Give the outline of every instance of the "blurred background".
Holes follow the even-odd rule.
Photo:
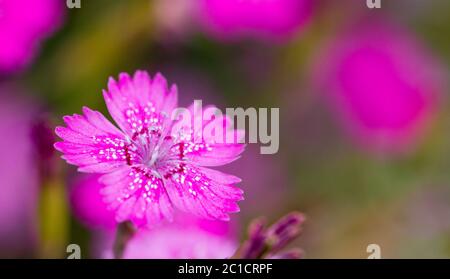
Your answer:
[[[179,88],[180,106],[188,106],[195,98],[222,108],[231,107],[280,107],[280,148],[276,155],[260,155],[258,144],[250,144],[241,159],[219,169],[241,177],[246,199],[240,203],[241,212],[233,215],[231,224],[200,225],[199,221],[191,221],[192,231],[203,245],[187,251],[167,252],[167,245],[152,246],[161,235],[141,237],[142,243],[130,245],[129,257],[227,257],[245,235],[248,223],[256,217],[265,216],[272,221],[293,210],[302,211],[307,218],[302,235],[293,245],[304,249],[306,258],[367,258],[366,247],[372,243],[379,244],[383,258],[450,258],[450,114],[448,92],[450,53],[450,2],[445,0],[381,0],[382,9],[369,9],[363,0],[81,0],[81,8],[68,9],[64,0],[2,0],[0,4],[0,236],[0,258],[65,258],[67,244],[79,244],[83,258],[108,257],[115,225],[111,212],[104,209],[96,179],[80,173],[62,161],[52,145],[56,140],[53,127],[62,123],[62,116],[80,112],[84,105],[108,115],[101,92],[110,76],[143,68],[153,75],[158,71]],[[185,236],[169,226],[163,233],[177,240]]]

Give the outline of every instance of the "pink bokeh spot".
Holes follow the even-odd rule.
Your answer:
[[[441,69],[436,62],[423,47],[404,31],[386,23],[372,22],[360,25],[356,30],[352,30],[329,43],[330,47],[319,54],[320,59],[316,66],[313,79],[317,86],[325,92],[330,103],[341,118],[346,128],[360,144],[375,151],[392,152],[400,152],[407,151],[416,144],[430,124],[437,109],[438,100],[444,89]]]
[[[107,204],[103,201],[103,197],[100,192],[103,186],[98,182],[100,175],[94,175],[87,175],[80,178],[73,184],[70,190],[70,200],[72,209],[76,217],[85,225],[90,228],[97,229],[110,229],[115,228],[116,224],[114,211],[108,209]]]
[[[0,137],[0,186],[0,257],[19,257],[25,255],[26,251],[32,250],[35,246],[37,238],[37,212],[39,193],[39,176],[36,169],[35,150],[31,136],[32,124],[36,113],[30,102],[20,98],[23,92],[10,85],[0,85],[0,130],[5,131],[13,131],[14,136],[6,135]]]
[[[0,0],[0,72],[13,72],[21,69],[27,65],[33,57],[42,40],[46,38],[54,32],[61,24],[63,17],[65,1],[55,0]]]
[[[200,20],[206,31],[214,37],[226,40],[245,38],[254,38],[266,40],[282,41],[293,36],[305,26],[309,21],[311,17],[313,9],[313,1],[307,0],[203,0],[199,0],[199,12]]]

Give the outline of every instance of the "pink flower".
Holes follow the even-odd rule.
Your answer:
[[[91,228],[112,229],[116,226],[115,216],[114,212],[108,209],[107,205],[103,200],[103,198],[100,192],[103,185],[98,182],[98,179],[102,176],[97,174],[88,175],[76,181],[71,188],[70,195],[70,201],[72,209],[76,217],[85,225]]]
[[[244,144],[232,143],[220,143],[202,134],[205,125],[230,130],[233,136],[239,136],[240,132],[231,128],[231,121],[227,116],[217,118],[211,121],[203,121],[202,115],[194,117],[191,121],[204,125],[188,125],[179,121],[173,121],[170,117],[177,104],[177,86],[168,87],[166,80],[161,74],[157,74],[152,80],[146,72],[137,71],[133,77],[124,73],[120,74],[118,82],[111,78],[108,85],[108,90],[103,92],[108,110],[120,129],[111,124],[101,113],[84,107],[82,115],[65,116],[64,120],[68,127],[56,127],[56,134],[64,140],[55,144],[55,148],[64,153],[63,157],[68,163],[78,166],[81,172],[105,174],[99,180],[105,185],[102,191],[106,201],[116,213],[116,222],[131,221],[138,226],[154,224],[163,219],[172,219],[173,205],[182,211],[190,212],[209,219],[229,220],[229,213],[240,211],[236,201],[243,200],[243,191],[234,186],[241,179],[206,167],[224,165],[238,158],[245,148]],[[191,115],[195,115],[193,105],[189,109]]]
[[[225,232],[229,230],[229,223],[218,221],[207,221],[184,214],[176,217],[175,222],[161,226],[151,230],[139,230],[128,243],[124,251],[123,258],[128,259],[223,259],[231,257],[236,250],[238,245],[235,237]]]
[[[63,1],[59,0],[0,0],[0,72],[11,72],[22,68],[29,63],[41,41],[51,34],[57,28],[61,21],[63,10]]]
[[[341,116],[346,127],[358,142],[371,149],[379,151],[404,151],[412,146],[420,137],[428,126],[435,112],[438,96],[444,91],[441,76],[442,72],[428,52],[404,31],[386,23],[371,22],[362,24],[356,29],[341,36],[336,40],[327,44],[331,47],[319,54],[320,59],[315,72],[315,84],[325,92],[333,107]]]
[[[308,23],[312,13],[313,1],[309,0],[199,0],[199,10],[201,22],[209,33],[216,37],[224,39],[230,39],[248,37],[269,40],[278,40],[293,36],[303,27]]]
[[[154,19],[154,24],[157,34],[157,39],[160,39],[162,42],[167,43],[181,42],[191,37],[196,26],[196,24],[194,20],[198,5],[198,0],[173,0],[169,1],[165,0],[156,0],[152,2],[153,6],[151,17]]]

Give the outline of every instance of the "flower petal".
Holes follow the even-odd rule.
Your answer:
[[[113,170],[118,167],[129,164],[137,159],[134,146],[130,145],[125,138],[126,137],[99,112],[90,110],[89,108],[83,108],[84,115],[65,116],[64,120],[68,127],[58,127],[54,130],[58,136],[64,141],[55,143],[55,148],[65,154],[61,157],[69,163],[79,167],[79,171],[104,173]]]
[[[108,109],[111,115],[122,130],[131,137],[144,132],[151,128],[157,130],[163,130],[164,122],[168,120],[173,110],[177,104],[177,89],[175,85],[169,89],[165,78],[159,72],[152,80],[146,71],[137,71],[132,78],[126,73],[120,73],[118,81],[110,78],[108,85],[108,89],[103,92],[104,98]]]
[[[230,219],[228,213],[238,212],[239,208],[236,202],[243,199],[243,191],[233,185],[227,183],[234,183],[238,181],[237,178],[215,171],[184,164],[180,164],[179,166],[168,169],[164,177],[165,186],[171,200],[176,207],[186,212],[190,212],[207,219],[216,219],[226,221]]]
[[[210,117],[211,111],[218,110],[213,106],[208,106],[201,112],[199,107],[193,104],[188,109],[192,121],[184,123],[185,119],[179,119],[173,126],[171,134],[176,144],[172,147],[172,153],[181,158],[187,158],[189,162],[201,166],[218,166],[227,164],[239,158],[239,155],[245,150],[245,144],[241,143],[245,131],[234,129],[232,120],[227,115],[219,115],[216,117]],[[204,114],[209,110],[210,112],[206,115]]]
[[[98,181],[106,186],[102,189],[102,193],[105,197],[105,201],[116,211],[116,221],[121,222],[128,220],[132,221],[137,226],[152,226],[165,219],[171,220],[173,215],[173,211],[171,202],[168,196],[162,180],[144,168],[126,166],[118,169],[116,171],[103,175]]]
[[[227,164],[239,159],[239,155],[245,150],[245,144],[217,144],[209,145],[205,146],[201,144],[193,144],[193,147],[188,150],[194,150],[190,152],[186,152],[185,156],[190,160],[188,161],[199,166],[219,166]]]

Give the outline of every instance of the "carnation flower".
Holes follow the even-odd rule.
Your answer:
[[[307,0],[204,0],[199,0],[199,11],[200,21],[207,31],[215,37],[223,39],[246,38],[254,38],[266,40],[277,40],[291,37],[299,31],[309,20],[311,16],[313,7],[313,1]]]
[[[321,58],[317,64],[314,78],[315,84],[327,94],[328,99],[350,133],[358,142],[372,150],[393,152],[404,151],[414,145],[429,125],[436,111],[439,95],[444,91],[442,69],[436,61],[425,48],[404,30],[386,22],[371,22],[364,23],[340,36],[317,56]]]
[[[182,211],[189,212],[208,219],[229,220],[229,213],[240,211],[236,201],[243,200],[243,191],[234,185],[241,180],[238,178],[207,167],[228,164],[238,158],[245,148],[245,144],[221,142],[212,137],[203,134],[203,128],[212,126],[224,131],[236,140],[242,133],[232,128],[232,121],[226,115],[205,122],[202,115],[195,114],[195,106],[190,106],[188,110],[194,116],[191,123],[185,123],[181,120],[172,120],[171,115],[177,105],[177,89],[175,85],[168,87],[167,82],[161,74],[157,74],[151,79],[147,72],[137,71],[132,77],[125,73],[120,74],[118,81],[110,78],[107,89],[103,93],[108,110],[119,128],[115,126],[100,113],[84,106],[82,115],[64,116],[67,127],[56,127],[56,134],[64,140],[55,144],[55,148],[63,153],[62,158],[71,164],[78,166],[78,171],[92,173],[101,173],[100,182],[105,185],[102,190],[105,200],[115,212],[117,222],[132,221],[136,226],[151,225],[165,219],[171,220],[174,206]]]
[[[61,22],[63,10],[63,1],[59,0],[0,0],[0,72],[11,72],[23,68],[32,58],[39,43],[53,32]]]
[[[139,231],[128,241],[123,253],[122,258],[127,259],[223,259],[231,257],[238,247],[237,238],[229,233],[229,222],[217,221],[210,221],[193,217],[192,215],[182,214],[172,223],[168,224],[149,230],[144,229]]]

